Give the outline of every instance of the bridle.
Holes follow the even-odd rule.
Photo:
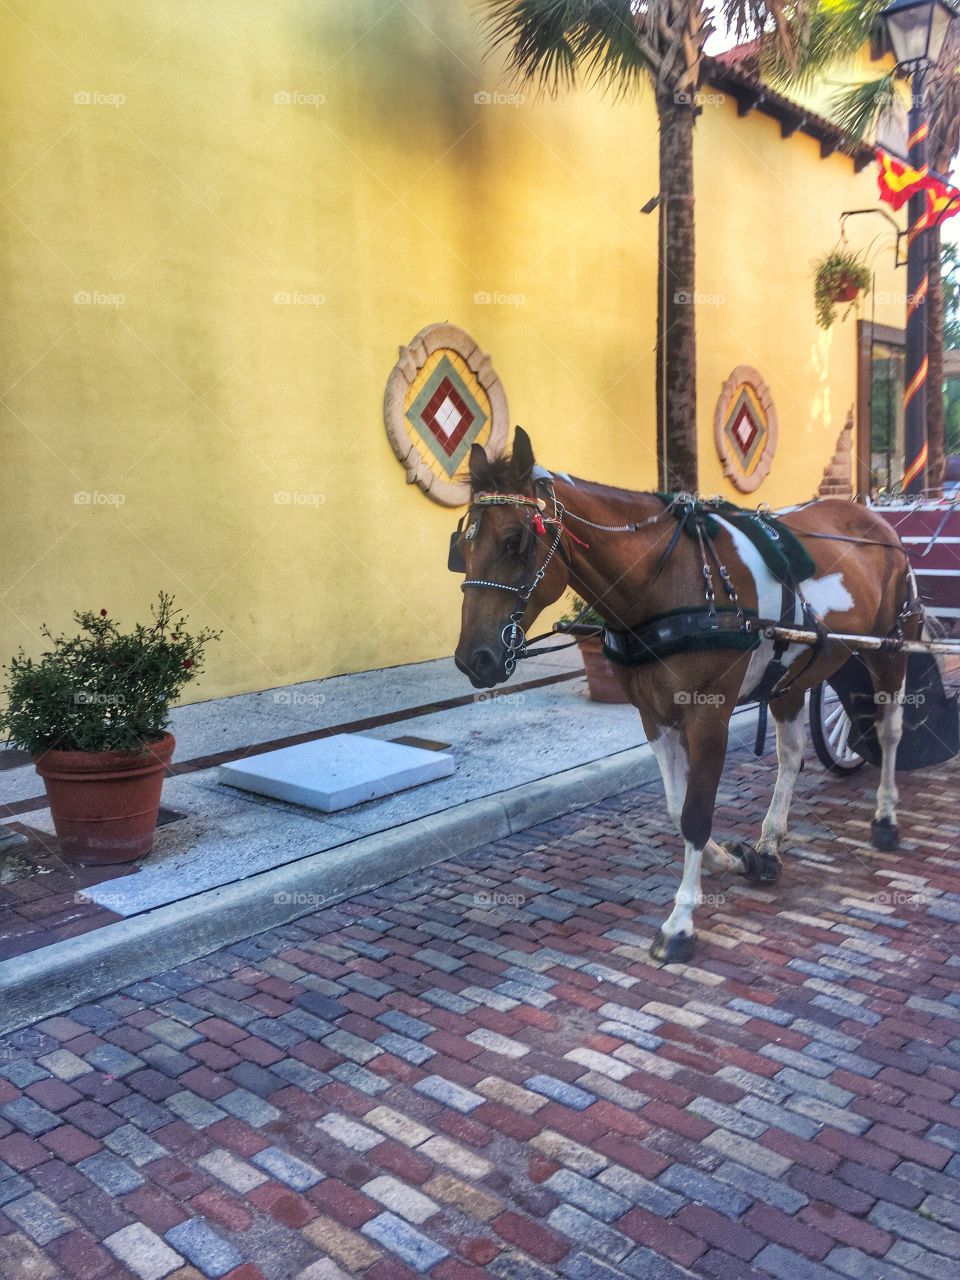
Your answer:
[[[466,564],[458,542],[462,535],[468,542],[476,536],[481,515],[471,520],[474,507],[510,506],[529,510],[528,528],[539,538],[546,534],[548,525],[556,529],[546,554],[529,581],[519,585],[483,579],[465,579],[460,590],[483,589],[504,591],[516,595],[516,603],[501,629],[501,639],[506,651],[504,666],[507,677],[514,672],[518,660],[535,655],[528,652],[531,646],[549,638],[552,632],[528,640],[522,625],[522,618],[533,595],[557,553],[570,569],[573,562],[562,543],[564,533],[585,550],[590,547],[565,525],[565,518],[573,519],[590,528],[605,532],[636,532],[645,527],[659,522],[672,512],[675,503],[668,504],[663,511],[643,520],[620,525],[599,524],[567,510],[557,497],[550,473],[537,465],[533,472],[534,492],[541,485],[548,495],[553,514],[547,516],[548,501],[542,497],[492,491],[476,493],[472,498],[470,506],[451,537],[448,567],[455,572],[466,572]],[[537,650],[544,653],[573,646],[576,641]],[[592,608],[587,603],[578,613],[572,625],[576,625]],[[469,520],[465,534],[462,527]]]
[[[547,516],[547,501],[542,498],[510,493],[482,492],[474,495],[467,513],[461,520],[451,542],[451,568],[456,568],[452,561],[459,549],[455,544],[460,537],[463,524],[472,514],[475,507],[508,506],[530,510],[528,526],[536,536],[546,535],[547,526],[553,526],[555,531],[545,556],[528,581],[519,585],[483,579],[465,579],[460,590],[483,589],[504,591],[516,595],[516,602],[501,631],[501,639],[506,651],[504,667],[507,676],[512,674],[519,659],[526,656],[528,642],[522,623],[523,616],[535,591],[543,579],[549,566],[557,554],[570,566],[570,558],[561,544],[565,531],[564,521],[565,509],[557,498],[552,483],[547,482],[546,486],[554,512]],[[479,516],[468,525],[465,536],[468,541],[477,535]],[[539,476],[534,487],[545,482]]]

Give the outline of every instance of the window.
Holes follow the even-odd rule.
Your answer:
[[[858,394],[858,491],[874,497],[899,485],[903,474],[904,431],[903,410],[904,375],[904,332],[890,327],[859,322],[860,368]]]

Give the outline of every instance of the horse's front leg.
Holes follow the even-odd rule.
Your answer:
[[[673,910],[658,932],[651,947],[653,958],[668,963],[682,963],[691,959],[694,951],[694,911],[701,899],[701,871],[705,849],[710,841],[716,794],[723,766],[728,734],[728,716],[712,707],[707,715],[699,714],[688,719],[682,728],[687,747],[687,775],[685,792],[680,813],[680,828],[684,843],[684,867]]]

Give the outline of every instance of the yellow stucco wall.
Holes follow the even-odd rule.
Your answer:
[[[848,313],[840,306],[837,323],[827,332],[817,326],[813,298],[813,277],[816,261],[838,244],[841,212],[878,205],[875,165],[855,175],[851,159],[838,154],[821,160],[819,142],[799,132],[784,140],[778,121],[755,112],[745,120],[737,116],[736,103],[706,88],[696,138],[697,221],[698,350],[701,491],[722,492],[736,501],[736,489],[725,479],[714,443],[713,411],[724,382],[738,363],[753,365],[764,375],[772,393],[779,423],[779,445],[770,474],[751,501],[763,500],[774,507],[813,496],[857,397],[856,318],[902,327],[905,313],[905,272],[894,269],[895,232],[880,215],[860,216],[847,220],[847,244],[876,271],[876,289]]]
[[[651,99],[616,104],[584,91],[553,101],[476,104],[478,91],[510,91],[485,53],[474,4],[375,0],[167,0],[10,0],[0,8],[0,134],[3,150],[0,454],[3,460],[0,655],[39,648],[38,623],[66,626],[73,609],[105,606],[127,623],[144,614],[160,587],[175,593],[195,622],[224,628],[195,698],[448,654],[456,638],[460,590],[442,565],[453,514],[405,485],[382,426],[382,391],[399,346],[430,321],[463,325],[493,356],[512,406],[548,465],[641,488],[656,483],[654,409],[656,219],[638,212],[657,187],[655,119]],[[711,436],[715,395],[734,364],[755,363],[769,380],[780,412],[781,452],[759,497],[776,504],[812,493],[855,395],[854,320],[822,338],[814,325],[810,260],[836,241],[838,210],[873,201],[872,181],[839,156],[822,163],[811,139],[781,140],[775,123],[724,103],[705,110],[697,130],[699,292],[724,295],[725,305],[699,307],[703,491],[722,489]],[[476,304],[480,291],[522,297],[519,305]]]

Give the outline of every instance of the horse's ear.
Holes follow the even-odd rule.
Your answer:
[[[483,488],[489,474],[490,466],[489,460],[484,448],[475,442],[471,447],[469,459],[469,469],[471,485],[474,491]]]
[[[518,425],[515,430],[512,457],[515,472],[521,484],[525,483],[529,478],[535,464],[535,460],[531,442],[529,436],[522,427]]]

